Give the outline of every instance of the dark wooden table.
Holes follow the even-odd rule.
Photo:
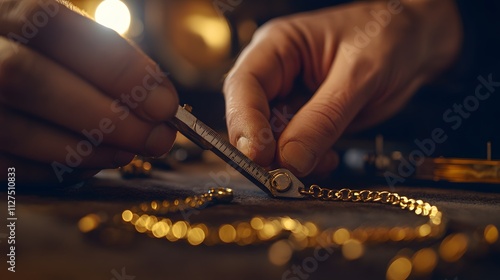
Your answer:
[[[190,214],[188,218],[192,223],[220,224],[249,219],[255,215],[270,216],[288,216],[304,221],[312,221],[322,228],[354,228],[364,225],[381,226],[409,226],[421,223],[423,219],[386,205],[300,200],[279,200],[270,198],[244,178],[221,163],[214,162],[209,164],[193,164],[177,166],[173,171],[155,171],[152,178],[125,180],[121,178],[116,170],[103,172],[86,183],[63,189],[17,189],[16,204],[16,273],[8,272],[5,259],[8,252],[5,225],[1,230],[1,279],[38,279],[63,280],[114,279],[118,280],[165,279],[385,279],[388,266],[395,256],[408,255],[409,259],[415,251],[425,247],[438,249],[439,241],[400,243],[385,243],[377,245],[366,245],[364,253],[359,259],[349,261],[344,258],[339,247],[334,247],[325,260],[316,260],[316,267],[310,259],[315,256],[313,248],[294,252],[289,262],[281,266],[273,265],[269,260],[269,249],[275,241],[249,246],[240,246],[233,244],[191,246],[183,241],[176,242],[148,237],[120,224],[119,218],[123,210],[144,201],[159,200],[171,200],[202,192],[209,187],[227,183],[235,190],[233,203],[213,206]],[[500,229],[500,193],[486,190],[474,191],[465,189],[433,188],[418,186],[405,186],[394,189],[400,194],[422,199],[438,206],[452,222],[452,230],[475,232],[480,235],[482,229],[490,223]],[[447,263],[441,260],[433,273],[421,279],[498,279],[500,259],[499,241],[485,250],[471,249],[456,263]],[[93,213],[106,223],[84,234],[78,226],[79,219]],[[0,208],[4,214],[7,207],[7,194],[3,187],[0,196]],[[385,189],[383,185],[353,184],[353,188]],[[302,274],[294,272],[295,267],[301,268]],[[471,239],[469,247],[475,247]],[[304,273],[304,261],[307,267]],[[2,221],[6,220],[2,213]]]

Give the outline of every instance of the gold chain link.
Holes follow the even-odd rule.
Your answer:
[[[431,221],[439,222],[435,224],[441,224],[442,215],[437,207],[421,200],[412,199],[405,196],[400,196],[398,193],[386,191],[358,190],[353,190],[344,188],[339,190],[335,190],[321,187],[317,185],[311,185],[307,190],[305,189],[300,190],[301,194],[309,198],[328,201],[362,202],[374,202],[396,206],[399,206],[401,209],[410,211],[420,216],[429,217]]]
[[[307,229],[307,225],[312,226],[312,222],[301,223],[297,220],[286,217],[273,217],[265,218],[258,216],[253,217],[250,221],[240,221],[219,226],[212,226],[204,224],[193,225],[186,221],[180,221],[176,222],[162,216],[168,213],[184,211],[190,208],[195,209],[202,209],[212,204],[231,201],[233,197],[232,189],[220,188],[218,189],[211,189],[205,194],[193,196],[180,200],[144,203],[122,213],[123,221],[133,224],[138,232],[150,232],[155,236],[165,237],[171,241],[186,239],[191,243],[189,232],[194,228],[198,233],[201,228],[203,232],[202,241],[212,244],[221,243],[235,243],[246,245],[258,242],[268,241],[287,232],[297,236],[301,235],[299,228],[306,232],[316,231],[311,235],[306,234],[308,241],[308,246],[315,246],[319,238],[323,238],[322,244],[335,243],[333,237],[334,229],[330,228],[320,230],[315,224],[312,229]],[[442,214],[438,208],[420,200],[411,199],[393,192],[383,191],[341,189],[337,190],[322,188],[317,185],[313,185],[306,189],[300,190],[300,193],[308,198],[327,201],[362,202],[372,202],[396,206],[400,208],[428,218],[427,222],[415,227],[359,227],[349,232],[349,236],[363,242],[376,242],[420,240],[439,237],[444,231],[445,225],[442,221]],[[226,238],[228,233],[232,238]],[[198,239],[195,243],[202,242]]]

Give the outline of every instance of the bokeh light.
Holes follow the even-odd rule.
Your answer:
[[[218,17],[213,16],[213,17],[202,15],[191,15],[186,18],[185,22],[187,27],[194,33],[200,36],[208,47],[218,50],[223,49],[230,43],[231,35],[229,28],[226,22],[222,19]]]
[[[90,214],[81,218],[78,223],[78,227],[80,231],[85,233],[93,230],[99,225],[100,221],[100,219],[98,215],[94,214]]]
[[[348,230],[344,228],[339,228],[341,229],[336,230],[333,235],[333,240],[336,244],[341,245],[345,242],[350,239],[350,234]]]
[[[189,231],[187,235],[187,239],[190,244],[194,246],[201,244],[205,239],[206,236],[204,231],[203,229],[199,227],[195,227],[190,230]]]
[[[418,251],[413,255],[412,262],[414,272],[418,274],[419,275],[427,275],[431,273],[433,271],[437,264],[438,259],[436,253],[433,249],[429,248],[425,248]]]
[[[345,259],[350,260],[355,260],[360,258],[364,253],[364,248],[363,244],[359,241],[355,239],[349,239],[343,243],[342,249],[342,253]]]
[[[129,10],[126,4],[121,1],[117,0],[105,0],[98,5],[95,14],[95,20],[100,24],[114,30],[118,33],[124,35],[128,30],[130,26],[131,20],[131,15]]]
[[[236,237],[236,230],[232,225],[226,224],[224,225],[222,225],[219,230],[219,237],[221,240],[222,241],[226,243],[230,243],[234,241]]]
[[[277,266],[281,266],[287,264],[291,258],[292,256],[293,251],[288,241],[284,240],[282,240],[275,242],[270,248],[268,254],[269,261],[273,264]]]
[[[403,280],[408,278],[411,272],[412,268],[412,264],[410,260],[408,258],[404,257],[396,257],[390,264],[387,270],[386,274],[386,278],[389,280]]]
[[[489,225],[485,227],[484,233],[484,237],[487,242],[491,244],[495,243],[498,239],[499,232],[498,231],[497,227],[493,225]]]
[[[453,234],[446,237],[441,243],[439,248],[439,252],[442,259],[448,262],[455,262],[459,260],[463,256],[467,250],[468,244],[468,238],[464,234],[458,233],[460,234]]]

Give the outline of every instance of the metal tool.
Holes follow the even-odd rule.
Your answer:
[[[184,135],[203,149],[210,150],[255,184],[261,189],[273,197],[288,198],[303,198],[304,196],[299,191],[304,188],[304,184],[298,179],[287,169],[279,169],[268,171],[261,167],[246,156],[211,128],[199,120],[191,113],[192,109],[190,105],[179,106],[179,107],[174,119],[169,122],[174,126]]]

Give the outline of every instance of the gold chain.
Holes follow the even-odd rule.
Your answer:
[[[384,191],[360,190],[343,189],[337,190],[322,188],[317,185],[312,185],[306,190],[300,190],[300,193],[310,198],[331,201],[360,202],[374,202],[396,206],[401,208],[401,209],[410,211],[420,216],[429,217],[430,224],[436,225],[440,225],[442,221],[442,214],[437,207],[421,200],[417,200],[400,195],[394,192]]]
[[[411,199],[397,194],[385,191],[358,190],[342,189],[337,191],[313,185],[306,190],[300,190],[308,198],[335,201],[366,202],[375,202],[392,205],[411,211],[420,216],[429,217],[427,222],[415,227],[360,227],[351,231],[343,228],[329,228],[322,230],[312,222],[303,223],[289,217],[275,217],[265,218],[256,216],[247,221],[240,221],[230,224],[225,224],[218,226],[210,226],[202,223],[193,225],[184,220],[175,222],[168,218],[156,216],[176,212],[185,212],[194,209],[203,209],[211,204],[231,201],[233,196],[232,190],[227,188],[211,189],[205,194],[188,197],[183,200],[177,199],[171,202],[168,201],[145,203],[122,212],[122,220],[133,225],[139,233],[149,233],[158,238],[166,238],[171,241],[186,240],[193,245],[201,244],[236,243],[240,245],[247,245],[255,243],[268,241],[288,234],[290,240],[301,242],[300,247],[308,247],[317,246],[318,242],[324,245],[339,244],[349,239],[353,239],[371,243],[393,241],[407,241],[441,236],[446,225],[442,222],[442,214],[438,208],[420,200]]]
[[[190,223],[187,219],[175,221],[165,216],[169,213],[189,214],[193,211],[199,211],[214,204],[230,202],[233,198],[233,191],[227,188],[211,189],[206,193],[172,201],[154,201],[138,205],[123,211],[120,218],[124,222],[133,226],[137,232],[147,234],[153,238],[166,239],[171,242],[185,240],[192,245],[236,244],[242,246],[260,243],[275,242],[269,248],[269,261],[276,265],[283,265],[290,261],[293,252],[311,248],[339,248],[344,258],[348,260],[359,259],[364,253],[364,244],[418,241],[433,239],[439,240],[439,246],[431,245],[408,255],[408,250],[395,256],[387,266],[387,275],[402,273],[421,275],[430,275],[438,263],[438,256],[448,262],[455,262],[462,258],[469,245],[469,234],[460,232],[452,233],[445,236],[446,224],[441,211],[435,206],[421,200],[417,200],[388,191],[339,189],[333,190],[313,185],[299,192],[308,198],[327,201],[361,202],[366,203],[371,202],[394,206],[428,219],[425,223],[412,227],[408,226],[398,227],[361,227],[350,229],[340,227],[322,229],[312,221],[300,221],[287,216],[279,217],[269,217],[255,216],[248,220],[218,225],[211,225],[203,223]],[[90,232],[99,228],[103,229],[104,222],[97,214],[89,214],[80,220],[79,225],[81,232]],[[498,242],[498,228],[493,225],[488,225],[480,232],[483,237],[478,246],[492,245]]]

